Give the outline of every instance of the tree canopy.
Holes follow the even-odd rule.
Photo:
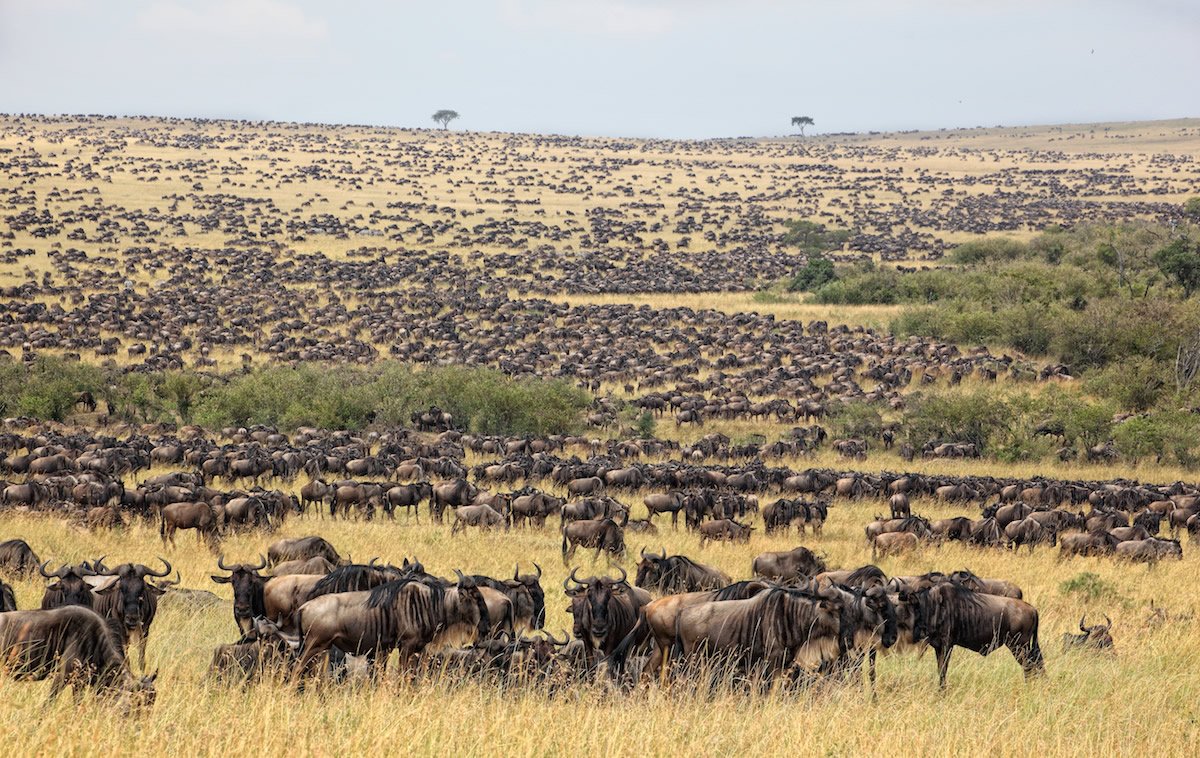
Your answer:
[[[799,127],[801,136],[804,136],[804,130],[806,126],[810,126],[815,123],[812,117],[806,116],[793,116],[791,119],[791,125]]]
[[[432,120],[440,124],[443,129],[447,128],[450,121],[457,119],[461,116],[457,111],[449,109],[442,109],[435,112],[432,117]]]

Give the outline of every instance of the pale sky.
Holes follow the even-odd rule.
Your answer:
[[[1200,0],[711,0],[462,0],[371,2],[352,0],[0,0],[0,112],[138,114],[350,123],[429,128],[434,110],[451,107],[463,115],[452,128],[588,135],[683,137],[767,136],[788,133],[790,116],[809,115],[821,132],[1155,119],[1200,115]]]

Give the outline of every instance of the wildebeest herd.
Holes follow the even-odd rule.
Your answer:
[[[761,523],[773,534],[812,529],[814,541],[842,503],[888,503],[892,514],[867,526],[866,537],[880,558],[921,543],[1019,547],[1059,541],[1063,555],[1111,555],[1149,562],[1182,555],[1178,542],[1155,537],[1163,523],[1199,536],[1200,489],[1180,483],[1160,487],[1128,481],[1057,481],[773,468],[763,464],[705,465],[669,456],[645,463],[643,446],[670,448],[661,440],[615,442],[599,449],[585,437],[511,438],[401,429],[361,433],[303,429],[291,435],[267,428],[227,429],[221,442],[195,427],[156,437],[15,421],[2,438],[8,482],[0,496],[6,511],[52,515],[104,534],[145,523],[158,531],[166,554],[190,547],[172,539],[177,530],[193,530],[214,558],[211,582],[230,588],[236,640],[214,650],[213,676],[241,681],[272,677],[296,683],[380,676],[394,650],[406,677],[471,676],[559,684],[601,680],[617,685],[706,675],[758,687],[798,687],[846,679],[879,654],[933,648],[942,685],[953,646],[981,653],[1007,646],[1028,676],[1043,670],[1037,613],[1017,584],[964,571],[890,577],[872,564],[838,570],[809,547],[744,556],[743,580],[692,556],[641,547],[631,583],[627,538],[651,544],[663,528],[695,533],[702,553],[711,541],[740,546]],[[169,563],[107,565],[103,556],[51,568],[23,539],[0,543],[0,570],[15,576],[39,575],[48,581],[40,610],[15,610],[15,595],[5,586],[4,641],[29,646],[11,671],[20,678],[54,677],[53,695],[69,682],[90,685],[132,704],[153,700],[153,677],[134,677],[141,670],[160,598],[186,590]],[[317,531],[324,520],[418,524],[421,509],[453,539],[466,529],[538,534],[560,544],[573,631],[557,637],[546,629],[547,607],[556,588],[543,586],[543,567],[531,561],[508,576],[476,575],[469,566],[453,567],[453,579],[430,573],[419,559],[356,562],[321,536],[269,540],[254,562],[229,562],[221,543],[233,534],[266,536],[294,518]],[[910,497],[947,505],[976,503],[979,515],[930,520],[911,512]],[[1112,650],[1111,624],[1087,627],[1069,646]],[[580,546],[606,558],[602,574],[571,565]],[[647,517],[631,519],[639,495]],[[468,454],[494,458],[470,467]],[[175,470],[149,475],[152,462]]]

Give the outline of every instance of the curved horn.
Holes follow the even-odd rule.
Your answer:
[[[1081,618],[1079,624],[1079,629],[1084,632],[1087,632],[1087,629],[1085,625],[1086,613]]]
[[[110,570],[104,566],[103,562],[107,556],[101,556],[91,563],[90,565],[85,561],[82,565],[87,566],[97,573],[106,573]]]
[[[267,564],[267,559],[260,553],[259,555],[260,561],[259,565],[252,567],[247,567],[254,571],[259,571],[266,568]]]
[[[42,577],[49,579],[60,578],[57,572],[53,573],[46,573],[46,566],[49,565],[50,561],[44,561],[39,567],[39,571]]]
[[[539,581],[542,576],[542,570],[540,566],[535,562],[533,564],[536,570],[536,575]]]
[[[458,580],[459,586],[465,578],[464,574],[457,568],[453,570]]]
[[[1111,629],[1112,623],[1111,619],[1105,614],[1104,615],[1106,621],[1106,625],[1105,630],[1108,631]]]
[[[370,559],[368,563],[368,567],[374,567],[376,563],[379,559],[378,556],[375,556]]]
[[[667,552],[665,548],[665,546],[660,546],[661,548],[661,559],[664,560],[667,558]]]
[[[158,578],[167,577],[173,569],[169,561],[159,555],[159,560],[165,565],[165,569],[162,573],[155,572],[148,567],[142,566],[144,571],[143,576],[148,576]]]
[[[621,578],[614,583],[619,584],[626,582],[627,577],[627,573],[622,567],[618,566],[618,570],[621,574]]]
[[[564,636],[561,642],[548,632],[544,632],[547,639],[554,645],[558,647],[562,647],[568,644],[570,640],[569,633],[564,629]]]
[[[217,564],[219,569],[226,571],[231,571],[232,569],[224,564],[223,559],[223,554],[220,554],[218,558]]]
[[[645,555],[645,546],[643,546],[640,551],[640,559],[645,560],[646,556]]]
[[[513,581],[520,581],[519,562],[515,564],[514,570],[514,574]]]

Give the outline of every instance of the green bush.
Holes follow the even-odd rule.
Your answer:
[[[882,432],[883,420],[879,410],[873,405],[863,402],[848,402],[834,409],[831,415],[831,423],[836,436],[843,438],[878,438]]]
[[[956,247],[951,251],[950,259],[958,263],[972,265],[981,263],[1011,261],[1019,258],[1026,257],[1030,254],[1029,246],[1024,243],[1005,237],[996,237],[967,242]]]
[[[823,256],[812,256],[802,270],[788,282],[787,289],[790,291],[813,291],[837,279],[833,263]]]
[[[1060,583],[1059,589],[1062,594],[1080,596],[1083,600],[1092,602],[1102,600],[1119,600],[1121,596],[1115,585],[1106,581],[1097,574],[1090,572],[1082,572]]]
[[[43,355],[29,364],[11,363],[0,364],[0,413],[6,416],[19,415],[57,421],[62,421],[73,411],[78,394],[85,391],[98,395],[104,384],[103,372],[96,366]]]
[[[999,441],[1010,438],[1012,427],[1020,411],[1015,399],[1001,399],[989,387],[970,390],[964,389],[922,392],[915,395],[905,406],[903,426],[907,431],[909,442],[918,447],[932,440],[975,444],[981,453],[988,449],[990,439]]]

